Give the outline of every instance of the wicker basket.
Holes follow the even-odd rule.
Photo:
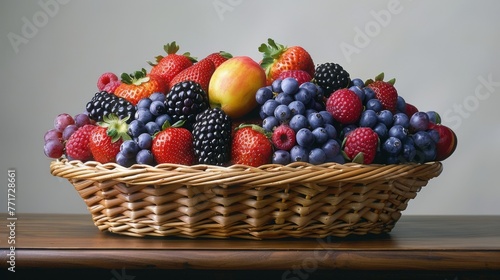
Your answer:
[[[321,238],[329,236],[343,237],[351,234],[360,235],[390,232],[407,206],[409,200],[415,198],[417,193],[430,179],[439,175],[443,169],[440,161],[423,164],[369,165],[331,163],[318,165],[297,162],[286,166],[269,164],[255,168],[239,165],[221,167],[205,165],[187,166],[171,164],[163,164],[155,166],[137,165],[127,168],[111,163],[70,161],[62,159],[52,161],[50,167],[52,175],[68,179],[74,186],[86,204],[96,226],[103,231],[107,230],[119,234],[141,237],[146,236],[163,236],[224,238],[233,237],[237,238],[266,239],[291,237],[302,238]]]

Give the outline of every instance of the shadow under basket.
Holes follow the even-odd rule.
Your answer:
[[[240,165],[225,167],[205,165],[188,166],[172,164],[161,164],[156,166],[138,165],[126,168],[114,163],[102,164],[94,161],[86,162],[59,159],[51,161],[50,170],[52,175],[67,179],[71,182],[87,206],[95,224],[100,230],[131,236],[173,236],[191,238],[237,238],[258,239],[295,238],[323,238],[329,236],[344,237],[350,235],[380,234],[391,231],[408,204],[427,183],[442,172],[442,162],[431,162],[422,164],[372,165],[326,163],[319,165],[297,162],[284,166],[272,164],[261,166],[257,168]]]

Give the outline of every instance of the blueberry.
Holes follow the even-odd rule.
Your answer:
[[[147,132],[146,128],[143,122],[139,120],[135,119],[128,125],[128,133],[133,137],[137,137],[141,134]]]
[[[120,151],[116,156],[116,163],[120,165],[125,167],[129,167],[135,163],[136,163],[134,158],[129,158],[126,156]]]
[[[151,112],[149,108],[141,108],[137,110],[135,114],[135,119],[140,121],[144,123],[154,120],[154,116]]]
[[[279,126],[280,124],[279,120],[275,117],[274,116],[270,116],[263,119],[262,123],[262,127],[267,131],[271,132],[273,131],[275,127]]]
[[[406,128],[409,128],[409,120],[408,116],[404,113],[395,113],[393,117],[393,125],[400,125]]]
[[[352,91],[360,98],[361,102],[363,102],[365,98],[365,93],[363,89],[357,86],[352,86],[348,89]]]
[[[272,159],[272,163],[277,164],[286,165],[290,163],[291,161],[291,157],[289,152],[284,150],[276,150],[273,154]]]
[[[289,77],[284,79],[283,80],[281,83],[281,89],[283,93],[288,94],[293,94],[299,89],[299,85],[298,81],[294,78]]]
[[[373,129],[378,135],[380,139],[384,139],[388,137],[388,131],[387,126],[383,123],[380,122],[376,124]]]
[[[398,96],[397,98],[396,109],[400,112],[405,112],[406,110],[406,103],[405,99],[401,96]]]
[[[347,125],[342,128],[342,137],[346,137],[349,133],[350,132],[357,128],[357,126],[353,124],[349,124],[351,125]]]
[[[153,101],[159,101],[164,102],[166,98],[166,95],[163,93],[159,92],[155,92],[153,93],[148,97]]]
[[[309,126],[307,118],[303,115],[294,115],[291,119],[289,123],[289,126],[296,132],[303,128],[305,128]]]
[[[261,107],[262,112],[266,115],[269,116],[274,116],[274,112],[277,106],[281,104],[275,100],[273,99],[269,99],[271,100],[266,101]]]
[[[307,119],[311,128],[313,129],[324,126],[325,122],[321,114],[317,112],[316,112],[308,115],[307,114]]]
[[[333,125],[334,123],[334,119],[332,115],[332,114],[327,111],[323,110],[320,110],[319,112],[323,118],[323,119],[325,123],[325,124],[329,124]]]
[[[273,98],[273,93],[271,88],[269,87],[262,87],[258,89],[256,93],[256,100],[258,104],[262,105],[268,100],[272,98]]]
[[[281,104],[277,106],[274,111],[274,116],[281,122],[287,122],[291,119],[292,113],[290,109],[287,105],[285,105]]]
[[[155,163],[154,157],[150,150],[146,149],[141,149],[137,154],[136,158],[136,162],[140,164],[145,164],[153,166]]]
[[[275,79],[272,83],[271,85],[272,89],[272,91],[276,93],[280,93],[282,92],[281,87],[282,79]]]
[[[329,139],[336,139],[338,135],[337,133],[337,129],[332,125],[330,124],[326,124],[325,123],[324,128],[326,131]]]
[[[407,137],[408,133],[408,130],[401,125],[394,125],[389,129],[388,134],[389,137],[395,137],[401,140],[403,140]]]
[[[297,100],[303,102],[304,104],[308,104],[313,98],[314,94],[309,91],[305,88],[299,88],[295,94],[294,96],[295,100]]]
[[[120,151],[122,154],[124,156],[128,158],[134,158],[139,150],[139,146],[137,144],[134,140],[125,140],[120,146]]]
[[[376,125],[378,121],[378,117],[376,112],[375,111],[370,109],[366,109],[366,110],[362,112],[359,122],[359,126],[362,127],[368,127],[372,128]]]
[[[386,151],[391,155],[398,155],[401,151],[403,147],[403,145],[400,139],[395,137],[389,137],[385,142],[384,140],[383,149]]]
[[[340,144],[334,139],[330,139],[322,145],[321,148],[324,152],[326,154],[327,158],[332,158],[339,154],[340,152]]]
[[[306,148],[299,145],[295,145],[290,151],[290,155],[292,163],[293,162],[308,162],[309,160],[309,150]]]
[[[383,110],[379,112],[377,116],[379,122],[383,123],[386,127],[390,127],[392,126],[394,117],[392,112],[388,110]]]
[[[360,88],[364,88],[364,81],[359,78],[355,78],[351,80],[351,84],[354,86],[358,86]]]
[[[340,153],[335,156],[333,157],[327,157],[326,161],[329,162],[333,162],[341,164],[344,164],[345,163],[345,159],[343,155]]]
[[[441,122],[441,118],[439,114],[435,111],[429,111],[425,113],[428,115],[429,121],[435,124],[440,124]]]
[[[292,95],[287,94],[283,92],[277,95],[275,99],[279,104],[286,105],[290,104],[294,99]]]
[[[312,131],[307,128],[301,128],[296,134],[296,140],[297,142],[300,146],[309,148],[310,147],[314,144],[315,138],[312,132]]]
[[[407,162],[413,162],[416,155],[416,149],[413,143],[405,142],[403,142],[403,145],[402,154],[404,158]]]
[[[426,148],[427,147],[431,146],[432,143],[433,145],[433,141],[428,132],[424,131],[418,131],[412,135],[412,138],[414,142],[415,146],[422,150]]]
[[[376,93],[369,87],[364,87],[363,89],[365,93],[365,100],[369,100],[377,98],[376,97]]]
[[[146,97],[141,99],[140,99],[137,104],[137,109],[143,108],[145,109],[149,109],[150,107],[150,103],[151,105],[152,101],[150,98]]]
[[[152,144],[152,136],[148,133],[141,133],[137,138],[137,144],[140,149],[150,149]]]
[[[311,131],[314,137],[314,141],[317,144],[322,144],[328,140],[329,138],[329,136],[325,128],[321,127],[318,127]]]
[[[424,155],[424,161],[427,162],[435,160],[437,154],[437,150],[435,144],[432,144],[426,147],[427,148],[422,149],[422,151]]]
[[[294,101],[293,101],[289,104],[288,105],[289,109],[291,110],[292,116],[297,115],[297,114],[304,115],[306,110],[305,105],[301,102],[296,100]]]
[[[320,148],[313,148],[310,152],[308,157],[309,159],[309,163],[317,165],[317,164],[321,164],[326,162],[326,159],[327,157],[324,151]]]
[[[383,108],[383,106],[380,100],[379,100],[375,98],[371,98],[373,99],[369,99],[366,103],[366,109],[368,109],[372,110],[376,112],[380,112]]]
[[[434,129],[427,131],[429,135],[435,144],[436,143],[439,141],[440,137],[439,132],[436,130],[432,130]]]
[[[152,115],[157,116],[161,115],[166,113],[166,106],[164,102],[157,100],[151,102],[149,109]]]
[[[313,97],[319,95],[317,94],[321,94],[322,93],[318,92],[318,86],[315,84],[311,82],[303,82],[299,87],[299,88],[307,90]]]
[[[161,129],[161,128],[156,122],[152,121],[151,121],[147,123],[146,124],[145,126],[147,131],[150,135],[153,135],[160,131]]]
[[[155,120],[155,121],[161,129],[167,120],[170,124],[174,124],[172,122],[172,118],[167,114],[163,114],[158,116],[157,116]]]

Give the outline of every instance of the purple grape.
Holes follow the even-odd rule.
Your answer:
[[[46,132],[44,136],[44,141],[47,142],[49,140],[53,139],[61,141],[63,136],[62,137],[62,132],[54,128],[47,131]]]
[[[414,131],[424,131],[428,129],[429,127],[429,116],[424,112],[415,112],[411,117],[409,121],[410,128]]]
[[[58,158],[62,156],[64,151],[64,146],[62,142],[60,140],[56,139],[50,139],[44,143],[44,152],[47,157],[52,158]]]
[[[71,124],[67,126],[66,126],[62,133],[62,139],[64,140],[68,140],[73,133],[80,128],[75,124]]]
[[[56,117],[54,120],[54,128],[61,132],[65,131],[64,130],[68,125],[75,124],[75,122],[72,116],[66,113],[62,113],[57,116]]]
[[[90,124],[91,122],[90,118],[89,118],[88,114],[84,113],[79,113],[81,114],[77,114],[74,118],[75,124],[77,127],[81,127],[87,124]]]

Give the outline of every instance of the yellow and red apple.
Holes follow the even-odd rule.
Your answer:
[[[215,71],[212,75],[209,85],[208,95],[209,103],[212,108],[219,107],[229,116],[234,119],[242,117],[252,111],[257,105],[255,94],[258,89],[266,85],[266,75],[264,69],[256,62],[251,58],[247,56],[235,56],[222,63]]]

